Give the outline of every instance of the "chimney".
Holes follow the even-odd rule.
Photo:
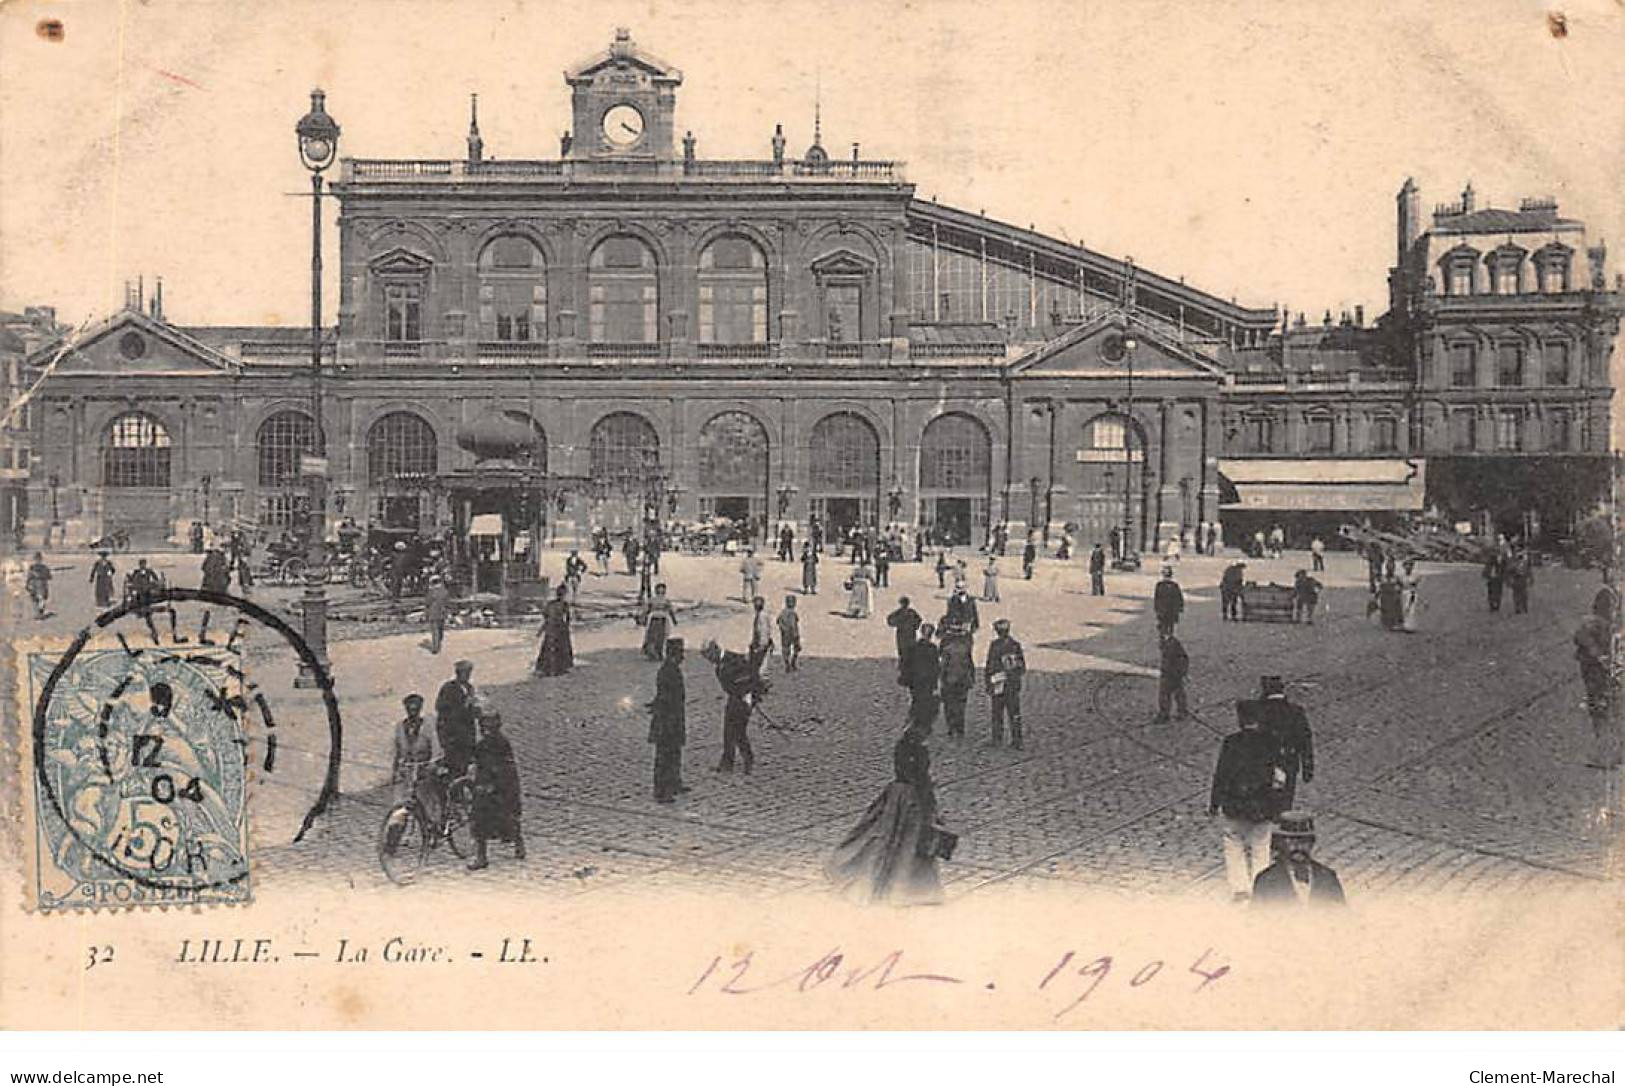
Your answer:
[[[1420,194],[1412,178],[1407,177],[1396,197],[1397,211],[1397,252],[1396,265],[1403,264],[1407,256],[1420,234]]]
[[[470,95],[470,125],[467,140],[467,160],[471,163],[480,163],[483,159],[483,141],[478,127],[477,106],[477,93]]]
[[[157,276],[155,286],[155,291],[153,299],[153,310],[152,315],[155,320],[164,321],[163,306],[163,281],[161,276]]]
[[[1364,311],[1363,305],[1356,305],[1354,309],[1354,322],[1356,327],[1362,328],[1365,326]]]
[[[1464,214],[1473,212],[1475,209],[1475,192],[1470,180],[1466,185],[1462,193],[1461,200],[1461,206]]]
[[[135,311],[140,314],[145,308],[145,298],[144,275],[138,275],[137,283]]]

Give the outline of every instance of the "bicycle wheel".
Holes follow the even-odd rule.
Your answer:
[[[413,881],[423,866],[430,844],[428,827],[424,823],[420,809],[415,803],[392,808],[385,818],[379,832],[379,859],[386,876],[397,885],[406,885]]]
[[[448,791],[446,807],[445,838],[453,854],[459,858],[469,858],[474,850],[472,823],[472,797],[468,784],[462,783],[453,785]]]

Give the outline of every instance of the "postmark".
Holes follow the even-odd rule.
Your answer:
[[[41,911],[151,905],[240,903],[249,900],[252,886],[250,796],[258,791],[276,797],[273,806],[298,814],[296,838],[329,806],[336,792],[343,726],[331,679],[293,628],[269,610],[229,595],[178,588],[109,610],[79,634],[61,655],[32,651],[26,660],[33,713],[35,903]],[[279,715],[270,678],[295,659],[320,678],[307,704]],[[278,771],[291,749],[306,772]]]

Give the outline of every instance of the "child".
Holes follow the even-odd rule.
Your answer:
[[[799,630],[799,616],[796,610],[796,600],[794,595],[786,595],[784,608],[777,617],[780,644],[785,671],[798,670],[801,642]]]

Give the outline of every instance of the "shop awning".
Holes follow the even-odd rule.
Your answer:
[[[1240,501],[1224,504],[1223,509],[1290,511],[1419,511],[1424,507],[1425,461],[1400,459],[1222,460],[1218,471],[1235,486]]]

